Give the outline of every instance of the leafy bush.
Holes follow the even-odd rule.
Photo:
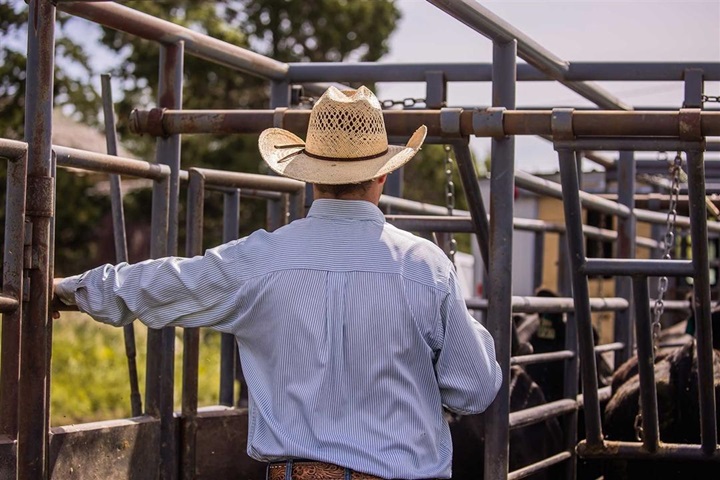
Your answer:
[[[56,426],[127,417],[131,416],[129,376],[122,329],[100,324],[80,312],[64,312],[59,320],[54,320],[51,385],[51,425]],[[200,334],[199,385],[199,405],[213,405],[218,403],[220,352],[220,333],[201,328]],[[135,321],[135,330],[139,386],[144,405],[147,328]],[[182,329],[177,329],[175,348],[175,409],[180,410],[182,378]]]

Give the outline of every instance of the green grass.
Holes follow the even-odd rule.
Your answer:
[[[127,417],[131,416],[129,375],[122,328],[115,328],[96,322],[80,312],[65,312],[53,323],[53,341],[51,385],[51,425],[56,426]],[[201,328],[200,334],[199,383],[199,406],[218,404],[220,351],[220,333]],[[147,328],[139,322],[134,322],[137,354],[136,360],[141,396],[144,404]],[[175,409],[180,410],[182,367],[182,329],[176,329],[175,356]]]

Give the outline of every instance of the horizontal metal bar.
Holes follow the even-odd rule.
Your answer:
[[[513,313],[561,313],[574,312],[574,299],[570,297],[556,297],[512,296],[512,309]],[[627,299],[616,297],[599,297],[590,299],[590,305],[591,311],[599,312],[604,311],[621,311],[627,309],[629,305]],[[465,299],[467,308],[474,310],[487,310],[488,300],[480,298],[474,298]]]
[[[577,410],[578,406],[576,400],[567,399],[563,399],[509,413],[509,418],[510,430],[541,422],[545,420],[569,413],[573,411]]]
[[[114,156],[65,147],[57,146],[52,146],[53,150],[56,154],[58,166],[65,167],[79,168],[99,172],[129,175],[144,178],[159,180],[169,177],[170,173],[170,167],[166,165],[146,162],[144,161]]]
[[[516,186],[533,192],[550,196],[554,198],[562,199],[562,188],[560,184],[549,180],[540,178],[523,171],[515,171]],[[598,195],[589,194],[580,190],[580,200],[583,207],[588,208],[625,218],[629,216],[630,208]],[[667,220],[667,214],[653,211],[635,208],[631,211],[637,221],[660,224],[665,224]],[[690,217],[677,215],[675,226],[689,228],[690,224]],[[658,244],[651,239],[642,239],[639,243],[650,248],[658,248]],[[708,221],[708,230],[714,232],[720,232],[720,222],[714,222]]]
[[[564,75],[565,79],[575,81],[583,81],[587,80],[600,81],[683,81],[686,69],[698,69],[703,71],[703,81],[720,81],[720,63],[716,62],[570,62]]]
[[[590,448],[584,440],[577,445],[577,452],[580,457],[589,459],[598,458],[639,459],[652,460],[663,459],[720,462],[720,450],[715,450],[711,453],[707,453],[701,449],[701,445],[687,444],[660,443],[653,453],[647,450],[642,443],[605,440],[600,446]]]
[[[694,272],[692,262],[687,260],[636,259],[601,259],[593,258],[587,260],[582,272],[588,276],[597,275],[634,276],[638,275],[645,276],[692,276]]]
[[[610,386],[606,386],[598,389],[598,399],[600,403],[606,402],[610,399],[612,395],[612,391]],[[584,404],[584,397],[582,393],[577,395],[578,408],[583,408]]]
[[[401,210],[422,211],[426,213],[435,213],[436,215],[427,216],[415,215],[387,215],[386,220],[399,228],[411,231],[461,232],[475,233],[472,229],[472,225],[467,211],[461,210],[454,210],[454,216],[448,218],[446,207],[443,207],[400,199],[387,202],[387,198],[396,198],[384,196],[385,200],[381,199],[380,205]],[[555,233],[562,233],[566,230],[564,225],[540,220],[515,217],[513,221],[514,229],[520,231]],[[618,235],[616,231],[591,226],[583,225],[583,232],[587,238],[613,242],[617,240]],[[656,240],[643,237],[637,237],[638,245],[656,249],[661,247],[660,243]],[[417,209],[412,203],[418,204]]]
[[[386,215],[386,220],[390,223],[401,229],[411,231],[449,232],[464,233],[475,233],[474,225],[470,217],[458,216],[442,216],[398,215]]]
[[[27,143],[20,141],[5,139],[0,138],[0,157],[6,158],[12,161],[16,161],[23,157],[23,156],[27,150]]]
[[[321,81],[330,82],[426,82],[426,72],[442,72],[446,81],[459,82],[492,81],[492,63],[387,63],[365,62],[349,63],[327,62],[314,62],[312,63],[289,63],[288,80],[292,82],[317,82]],[[533,81],[546,81],[553,80],[530,64],[517,64],[517,71],[518,80]]]
[[[78,16],[113,29],[131,34],[141,38],[165,44],[184,42],[184,50],[189,54],[237,70],[261,77],[278,80],[285,79],[289,68],[287,64],[258,54],[251,51],[181,26],[112,2],[101,3],[63,2],[57,8],[67,13]]]
[[[563,451],[540,461],[529,465],[514,471],[508,472],[507,480],[518,480],[529,476],[535,473],[539,473],[553,465],[563,462],[572,458],[572,454],[567,451]]]
[[[634,159],[637,175],[645,174],[654,175],[660,175],[667,176],[670,166],[671,168],[672,158],[667,159]],[[706,177],[720,177],[720,160],[712,159],[705,159],[704,166]],[[609,173],[615,171],[618,166],[614,165],[607,169]],[[705,146],[708,151],[711,143],[706,142]],[[688,197],[686,196],[680,200],[686,202]],[[658,194],[649,194],[654,196]]]
[[[595,348],[595,354],[603,353],[611,351],[616,351],[620,350],[624,348],[625,344],[621,342],[615,342],[611,343],[598,345]]]
[[[304,191],[306,183],[288,178],[266,175],[237,172],[230,172],[226,171],[202,168],[192,168],[188,171],[196,171],[202,175],[206,184],[237,188],[244,188],[244,187],[283,192],[288,193],[293,193]]]
[[[573,82],[565,80],[565,75],[569,69],[569,62],[563,60],[552,53],[523,33],[478,3],[473,0],[427,0],[431,3],[479,33],[500,44],[517,40],[517,55],[524,60],[577,93],[604,108],[627,110],[632,110],[631,106],[622,102],[599,86],[586,82]]]
[[[663,213],[654,211],[635,208],[637,209],[633,209],[633,213],[637,221],[656,224],[666,224],[667,220],[667,213]],[[690,228],[690,217],[677,215],[675,219],[675,223],[676,227],[686,228]],[[708,231],[713,232],[720,232],[720,222],[712,221],[708,221],[707,224]]]
[[[297,63],[289,62],[288,81],[296,82],[426,82],[425,73],[429,71],[442,71],[447,81],[465,82],[474,81],[492,81],[492,63],[384,63],[367,62],[347,63],[327,62]],[[562,62],[568,67],[564,69],[563,78],[569,81],[683,81],[686,69],[703,69],[703,79],[707,81],[720,80],[720,63],[716,62],[581,62]],[[519,63],[517,67],[517,81],[546,81],[554,79],[529,64]]]
[[[543,353],[522,355],[511,357],[510,365],[524,365],[540,363],[545,363],[569,359],[575,357],[575,353],[569,350],[561,350],[559,351]]]
[[[515,177],[517,186],[534,192],[547,195],[555,198],[562,199],[562,186],[558,183],[543,179],[523,171],[515,171]],[[622,218],[628,218],[631,214],[631,210],[627,207],[618,203],[610,201],[599,196],[580,191],[580,200],[582,205],[587,208],[591,208],[605,213],[618,216]]]
[[[598,137],[594,138],[580,138],[568,141],[554,141],[556,149],[564,148],[578,150],[616,151],[620,150],[643,151],[649,151],[653,152],[671,150],[698,150],[702,145],[698,142],[691,142],[670,138],[617,138]]]
[[[203,133],[258,133],[275,126],[279,115],[283,128],[299,135],[306,135],[310,111],[297,109],[276,112],[275,110],[151,110],[133,110],[130,125],[134,133],[161,135]],[[597,110],[593,111],[572,111],[572,132],[578,136],[664,136],[677,137],[681,136],[679,111],[616,111]],[[498,135],[494,123],[498,121],[497,115],[487,110],[464,110],[460,112],[457,132],[450,135],[444,134],[441,118],[442,110],[384,110],[384,114],[387,133],[391,136],[399,135],[408,136],[423,124],[427,127],[429,136],[446,137],[468,136],[487,137]],[[501,115],[503,135],[551,135],[552,110],[507,110]],[[702,110],[701,114],[701,135],[706,136],[720,136],[720,111]]]
[[[18,306],[18,301],[15,297],[8,295],[4,294],[0,294],[0,312],[5,313],[12,312],[16,310]]]

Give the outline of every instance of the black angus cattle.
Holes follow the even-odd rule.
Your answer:
[[[453,479],[459,480],[482,479],[484,467],[484,445],[485,439],[484,414],[463,416],[450,416],[449,422],[453,440]],[[510,431],[509,460],[509,469],[512,471],[539,461],[563,450],[563,437],[559,422],[556,418]],[[513,366],[510,370],[510,411],[512,412],[546,403],[542,390],[520,366]],[[563,468],[561,464],[543,472],[525,478],[536,480],[559,478]]]
[[[518,314],[514,316],[518,331],[518,341],[521,345],[528,344],[531,353],[547,353],[560,351],[566,349],[566,332],[567,328],[565,315],[558,313],[543,313],[523,316]],[[554,401],[564,398],[564,360],[529,364],[524,368],[531,377],[541,388],[547,401]],[[612,375],[612,369],[602,356],[596,356],[598,387],[607,386]],[[599,338],[597,331],[593,326],[594,343],[597,345]],[[577,391],[581,392],[581,383],[579,383]]]
[[[699,396],[697,378],[697,347],[694,338],[690,337],[682,347],[664,351],[657,356],[654,370],[657,393],[660,440],[666,443],[700,444]],[[639,408],[639,381],[637,357],[633,357],[617,369],[612,382],[613,394],[605,409],[603,429],[608,440],[638,441],[635,426]],[[673,479],[720,478],[720,465],[716,462],[657,460],[614,460],[606,464],[605,480],[620,480],[647,477],[657,480]],[[714,383],[716,410],[720,411],[720,335],[720,309],[712,312]],[[715,421],[720,432],[720,416]],[[692,326],[687,330],[692,331],[693,317],[687,322]]]

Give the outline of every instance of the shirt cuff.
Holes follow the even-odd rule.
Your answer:
[[[66,305],[76,305],[75,294],[81,275],[74,275],[76,276],[66,277],[56,285],[55,284],[54,291],[55,295]]]

